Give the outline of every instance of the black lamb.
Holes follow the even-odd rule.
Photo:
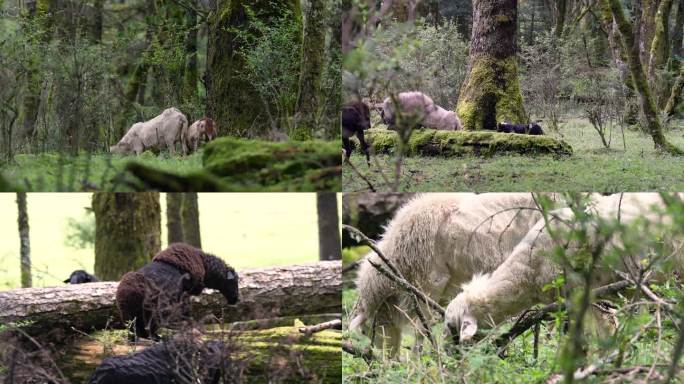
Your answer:
[[[343,105],[342,114],[342,136],[343,146],[345,153],[345,159],[348,160],[352,151],[352,147],[349,138],[355,135],[359,141],[366,158],[368,165],[370,165],[369,145],[365,142],[364,130],[369,129],[370,127],[370,110],[367,104],[361,101],[357,101]]]
[[[215,289],[222,293],[230,305],[238,302],[238,276],[234,269],[217,257],[189,245],[181,243],[174,243],[154,257],[152,261],[137,271],[126,273],[122,278],[117,289],[116,296],[117,305],[124,323],[135,319],[135,332],[138,337],[157,338],[156,332],[160,323],[170,325],[179,320],[184,320],[189,314],[187,295],[199,295],[205,287]]]
[[[76,270],[71,273],[69,278],[62,282],[72,284],[77,284],[95,282],[101,281],[95,276],[88,273],[84,270]]]
[[[544,135],[542,128],[535,122],[528,125],[524,124],[513,124],[504,122],[497,124],[497,132],[506,133],[524,134],[535,135]]]

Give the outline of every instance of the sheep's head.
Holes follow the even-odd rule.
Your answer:
[[[460,293],[456,298],[451,301],[446,310],[445,315],[445,319],[446,331],[455,344],[465,343],[470,341],[476,333],[478,329],[477,317],[470,311],[468,304],[466,295],[464,293]]]
[[[237,303],[239,299],[238,276],[237,272],[231,267],[227,267],[224,278],[218,289],[226,299],[228,303],[232,305]]]

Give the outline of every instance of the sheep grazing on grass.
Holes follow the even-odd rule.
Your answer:
[[[205,117],[195,122],[182,133],[182,144],[184,153],[188,154],[196,151],[201,143],[209,142],[217,137],[217,132],[214,121],[211,118]]]
[[[156,332],[160,324],[171,324],[188,316],[187,295],[199,295],[205,287],[219,290],[230,305],[238,302],[238,276],[234,269],[228,266],[220,258],[183,243],[174,243],[154,257],[152,261],[137,271],[126,273],[119,283],[116,294],[117,307],[124,322],[135,320],[135,332],[137,336],[157,338]]]
[[[365,142],[364,130],[371,128],[370,119],[370,111],[368,105],[361,101],[356,101],[344,105],[342,111],[342,137],[345,160],[348,160],[352,151],[352,147],[349,138],[355,135],[358,139],[367,161],[368,165],[370,165],[369,145]]]
[[[395,102],[400,106],[401,119],[405,122],[411,122],[418,126],[442,130],[463,130],[462,125],[458,117],[455,112],[447,110],[435,104],[433,100],[428,96],[421,92],[413,91],[415,92],[405,92],[397,94],[394,101],[389,97],[384,100],[381,109],[381,114],[383,121],[387,124],[390,129],[396,129],[397,117]]]
[[[105,358],[92,374],[89,383],[94,384],[137,384],[160,383],[192,383],[217,384],[221,381],[222,371],[226,370],[229,361],[225,356],[225,345],[220,341],[214,341],[204,342],[176,337],[170,341],[156,344],[141,351],[126,355]]]
[[[497,132],[506,133],[524,134],[533,135],[545,135],[542,129],[538,123],[522,124],[512,124],[504,122],[497,124]]]
[[[395,264],[404,277],[434,300],[444,305],[459,292],[461,285],[476,274],[489,272],[495,269],[541,217],[532,195],[528,193],[510,194],[494,194],[433,194],[419,195],[401,208],[388,225],[378,245],[383,254]],[[391,357],[398,352],[403,327],[409,323],[404,312],[413,318],[415,311],[409,295],[373,268],[368,262],[364,261],[361,265],[357,282],[358,299],[350,316],[349,330],[361,331],[368,336],[372,335],[372,324],[376,325],[374,343],[378,346],[387,348]],[[382,261],[374,252],[365,258],[382,265]]]
[[[69,278],[63,281],[65,283],[74,284],[78,284],[94,282],[99,282],[100,280],[95,276],[88,273],[84,270],[76,270],[71,273]]]
[[[133,154],[138,155],[148,149],[160,149],[167,148],[172,155],[175,154],[175,146],[177,142],[182,142],[182,133],[187,130],[188,122],[184,114],[175,108],[168,108],[159,115],[150,120],[133,124],[118,144],[110,147],[110,153],[126,154]]]
[[[553,289],[542,293],[542,288],[553,281],[560,274],[560,267],[549,257],[556,245],[548,230],[547,224],[543,219],[534,225],[502,264],[494,272],[476,275],[451,302],[446,309],[445,322],[452,338],[457,342],[465,342],[471,340],[479,328],[486,328],[536,304],[553,301]],[[619,220],[623,225],[631,222],[641,217],[654,224],[648,227],[658,232],[663,232],[658,226],[667,222],[666,218],[659,216],[651,207],[664,207],[660,195],[651,193],[634,193],[630,194],[593,197],[593,202],[586,211],[595,215],[592,223],[597,223],[602,220]],[[572,209],[566,208],[551,211],[549,224],[555,231],[567,229],[574,216]],[[612,271],[599,270],[595,284],[603,284],[615,278]],[[612,238],[605,248],[603,252],[620,249],[619,239]],[[565,243],[561,245],[572,252],[588,244]],[[640,260],[628,260],[623,255],[623,265],[629,265],[629,261],[639,266]],[[589,244],[595,240],[595,233],[589,230]],[[681,251],[674,255],[677,260],[681,260]],[[660,238],[662,233],[654,233],[654,238]]]

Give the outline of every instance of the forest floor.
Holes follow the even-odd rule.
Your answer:
[[[629,129],[624,130],[624,145],[621,130],[616,127],[613,131],[610,149],[604,148],[598,134],[586,119],[570,119],[561,123],[560,133],[546,132],[552,137],[564,140],[575,150],[572,156],[559,158],[549,155],[527,156],[514,154],[508,155],[499,155],[489,158],[471,156],[458,158],[410,157],[405,159],[401,171],[400,191],[551,191],[598,191],[602,192],[666,190],[684,190],[684,179],[682,173],[684,158],[656,153],[651,136]],[[357,169],[364,173],[378,191],[390,191],[382,175],[392,182],[395,174],[395,157],[388,155],[376,155],[378,167],[372,158],[370,170],[364,159],[356,150],[351,159]],[[368,191],[368,185],[347,166],[343,168],[343,192]],[[680,148],[684,148],[684,120],[670,122],[670,128],[664,133],[671,142]]]
[[[123,183],[126,179],[120,178],[127,163],[132,160],[164,170],[177,172],[182,174],[202,169],[202,149],[190,156],[171,156],[166,153],[155,155],[150,152],[146,152],[139,156],[130,156],[112,155],[108,153],[93,154],[83,153],[76,157],[57,153],[27,154],[16,154],[14,162],[1,168],[2,174],[11,182],[30,191],[39,191],[43,192],[56,191],[122,190],[131,189]]]
[[[483,339],[472,345],[457,347],[450,345],[441,322],[431,328],[437,344],[437,353],[427,340],[422,342],[422,352],[411,352],[415,338],[410,334],[404,333],[399,360],[383,357],[381,349],[372,349],[374,358],[369,364],[362,358],[343,353],[342,362],[343,376],[346,383],[402,383],[406,382],[419,383],[542,383],[561,372],[561,359],[560,352],[568,334],[560,332],[562,321],[565,317],[565,312],[554,314],[552,320],[542,323],[539,334],[538,355],[534,357],[534,337],[531,329],[514,340],[507,348],[505,358],[498,357],[493,338],[509,329],[514,320],[505,322],[489,332],[481,331],[485,335]],[[598,338],[597,329],[606,331],[606,327],[587,326],[591,331],[586,332],[587,362],[599,364],[599,374],[588,377],[587,382],[630,382],[637,379],[644,379],[652,364],[658,364],[651,375],[651,380],[662,379],[664,368],[670,360],[670,356],[678,335],[677,327],[672,316],[663,314],[657,326],[654,314],[644,310],[632,311],[626,310],[627,299],[620,297],[611,300],[622,309],[617,316],[620,325],[618,338]],[[355,347],[363,349],[370,347],[370,338],[348,331],[349,317],[357,297],[353,284],[353,273],[348,273],[344,278],[345,288],[342,294],[344,339],[350,340]],[[664,284],[651,286],[664,298],[674,299],[678,290],[672,288],[678,284],[672,280]],[[355,247],[343,250],[343,260],[348,262],[366,253],[366,247]],[[619,357],[612,363],[600,364],[600,359],[610,354],[615,350],[620,350]],[[624,372],[630,372],[629,368],[639,367],[627,381]],[[628,340],[636,335],[640,336],[636,341]],[[682,382],[682,377],[677,377],[673,382]],[[606,334],[612,335],[611,327]]]

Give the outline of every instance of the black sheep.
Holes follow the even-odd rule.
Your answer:
[[[90,274],[83,270],[76,270],[71,273],[69,278],[62,282],[72,284],[77,284],[95,282],[101,281],[95,276]]]
[[[221,292],[230,305],[238,302],[238,276],[234,269],[217,257],[183,243],[174,243],[154,257],[152,261],[137,271],[125,273],[117,288],[116,299],[122,320],[126,322],[135,319],[135,333],[140,337],[157,337],[156,332],[160,323],[169,324],[185,319],[190,314],[186,295],[199,295],[205,287],[215,289]]]
[[[497,124],[497,132],[508,133],[522,134],[537,135],[543,135],[544,133],[541,127],[536,123],[530,123],[529,125],[521,124],[514,124],[502,122]]]
[[[205,343],[184,339],[174,339],[168,342],[158,343],[143,350],[128,355],[108,357],[97,367],[90,379],[89,384],[128,384],[167,383],[195,383],[212,384],[219,383],[223,372],[228,370],[229,359],[224,356],[225,347],[221,341],[210,341]]]
[[[364,130],[371,128],[370,127],[370,110],[367,104],[360,101],[356,101],[343,106],[342,113],[342,135],[343,147],[345,151],[345,159],[348,160],[352,151],[352,147],[349,138],[356,134],[362,149],[366,156],[368,165],[370,165],[369,146],[365,141]]]

